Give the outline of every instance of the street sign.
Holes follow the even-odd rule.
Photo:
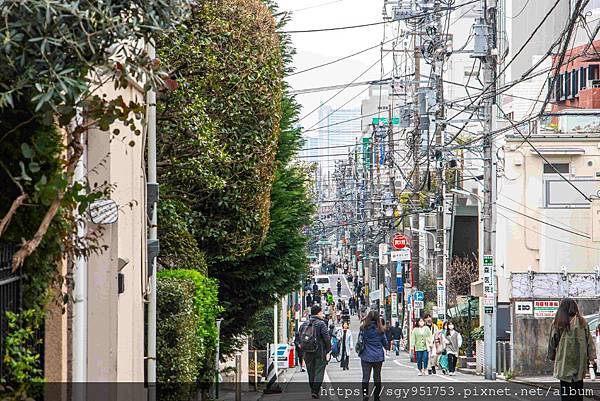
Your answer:
[[[532,301],[516,301],[514,305],[515,305],[515,314],[518,315],[533,315],[534,312],[533,303]]]
[[[445,313],[446,307],[446,294],[445,281],[443,280],[437,280],[437,299],[438,315],[443,314]]]
[[[400,233],[396,233],[392,238],[392,245],[393,249],[398,250],[405,248],[407,244],[407,240],[406,236]]]
[[[559,306],[559,301],[555,300],[535,300],[534,303],[534,317],[539,318],[543,318],[554,317]]]
[[[385,243],[380,243],[379,246],[379,264],[387,264],[388,262],[388,254],[387,256],[388,249],[388,245]]]
[[[488,306],[492,307],[495,306],[495,294],[491,293],[485,293],[484,296],[484,306]]]
[[[396,282],[399,294],[404,292],[403,278],[401,277],[397,277],[396,280]]]
[[[484,313],[487,314],[493,314],[494,310],[494,307],[485,306],[484,309]]]
[[[424,307],[424,301],[421,300],[421,301],[415,299],[414,304],[414,308],[417,309],[423,309]]]
[[[491,255],[484,255],[484,257],[483,262],[484,266],[493,266],[494,262],[493,261],[493,256]]]
[[[397,317],[398,311],[398,307],[397,309],[398,304],[397,299],[397,293],[393,292],[391,294],[391,311],[392,317]]]
[[[417,291],[414,293],[414,297],[415,301],[424,301],[424,293],[421,291]]]

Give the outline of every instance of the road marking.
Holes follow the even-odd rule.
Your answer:
[[[332,383],[327,372],[327,370],[325,370],[324,375],[324,383],[328,383],[329,385],[326,387],[329,388],[333,388]],[[333,394],[329,393],[329,398],[332,400],[339,401],[337,394],[336,395],[334,390]]]
[[[405,367],[407,368],[416,370],[417,369],[413,366],[410,366],[402,363],[397,360],[394,360],[394,363],[398,365],[398,366]],[[435,376],[440,377],[450,381],[459,382],[461,381],[453,377],[451,377],[444,375],[437,375]]]

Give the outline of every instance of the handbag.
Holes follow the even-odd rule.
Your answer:
[[[362,328],[359,332],[355,349],[358,355],[359,355],[363,352],[365,347],[364,344],[363,331]]]

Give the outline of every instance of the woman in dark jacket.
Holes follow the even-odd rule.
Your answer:
[[[369,401],[369,383],[372,370],[375,388],[374,393],[374,400],[379,401],[379,395],[381,391],[381,371],[385,356],[384,349],[387,349],[389,343],[385,334],[385,328],[377,311],[372,310],[366,316],[361,327],[364,348],[359,355],[361,359],[362,377],[363,401]]]

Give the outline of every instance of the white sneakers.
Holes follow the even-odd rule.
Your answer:
[[[423,374],[419,369],[418,374],[418,376],[422,376]]]

